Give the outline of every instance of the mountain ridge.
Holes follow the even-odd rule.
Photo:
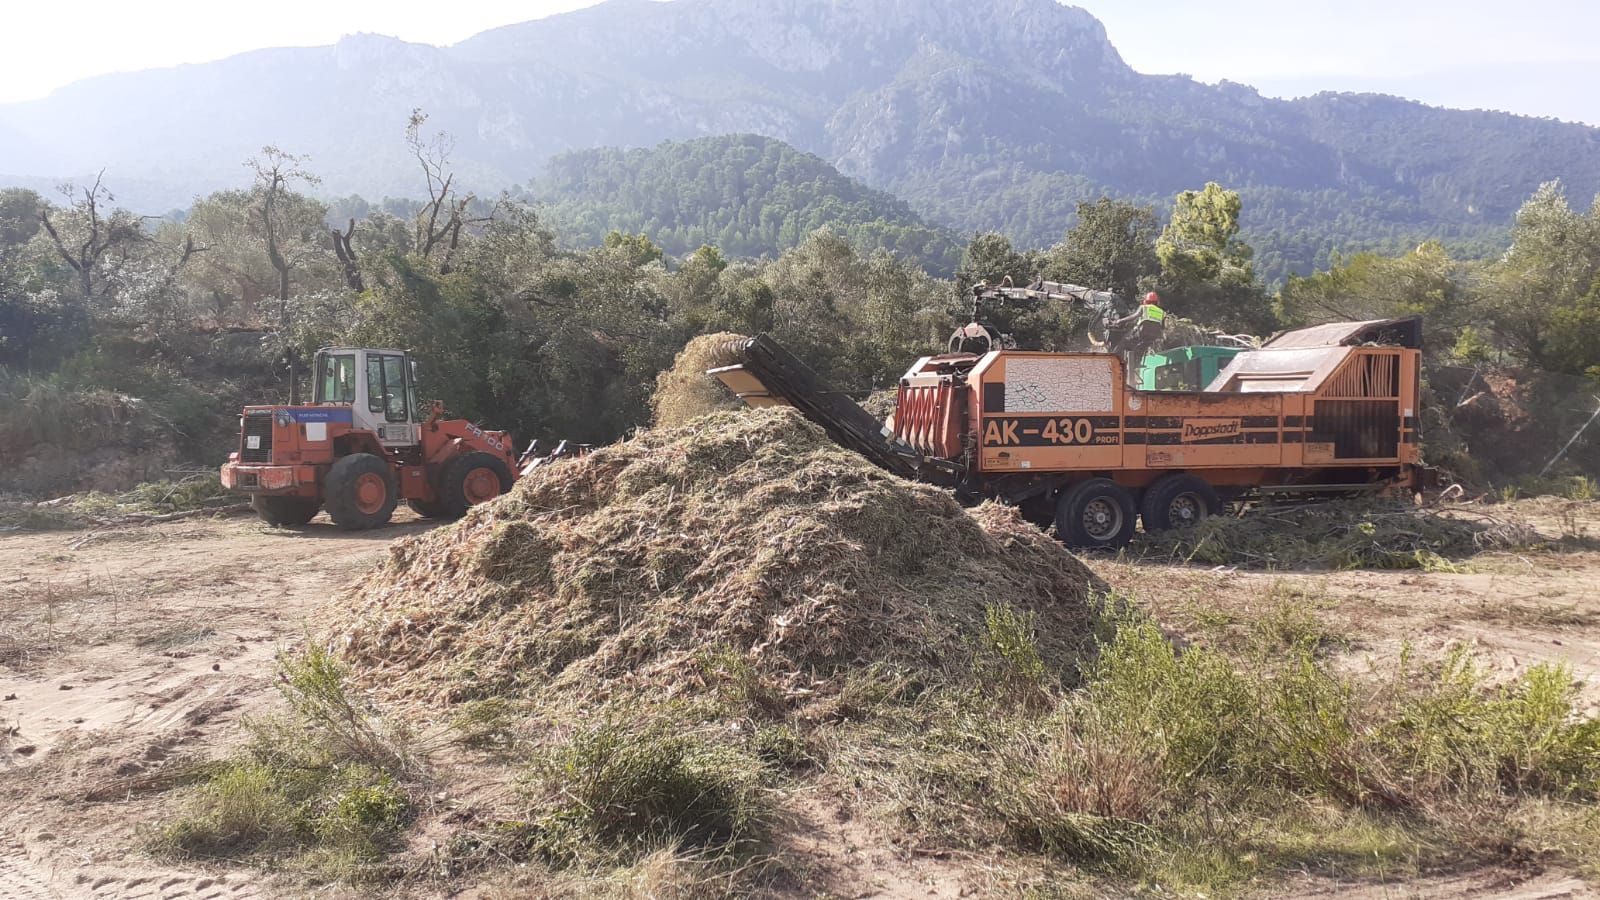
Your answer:
[[[452,134],[463,183],[487,192],[532,180],[557,153],[603,147],[643,147],[722,134],[763,134],[815,154],[868,186],[906,198],[925,219],[962,231],[1003,230],[1024,244],[1050,244],[1071,224],[1075,201],[1108,194],[1155,202],[1213,179],[1257,197],[1293,193],[1295,204],[1246,209],[1246,226],[1259,243],[1278,230],[1312,228],[1317,246],[1284,265],[1302,271],[1336,249],[1443,234],[1487,235],[1505,226],[1522,200],[1542,181],[1561,177],[1578,197],[1600,193],[1600,128],[1500,113],[1447,110],[1384,95],[1326,93],[1283,101],[1231,81],[1207,86],[1185,76],[1140,74],[1125,63],[1100,21],[1082,9],[1046,0],[612,0],[578,11],[496,28],[443,48],[374,35],[352,35],[326,47],[259,50],[211,63],[90,79],[28,104],[0,105],[0,174],[60,178],[110,168],[109,177],[173,185],[182,194],[154,207],[242,180],[239,163],[266,143],[309,156],[327,194],[415,195],[420,184],[401,138],[412,108],[429,112],[429,126]],[[1288,206],[1306,207],[1297,226]]]

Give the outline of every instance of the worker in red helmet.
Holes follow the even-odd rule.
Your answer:
[[[1157,293],[1153,291],[1148,293],[1135,311],[1115,322],[1112,328],[1121,330],[1121,338],[1117,341],[1116,350],[1123,357],[1130,380],[1136,379],[1146,355],[1160,343],[1164,334],[1166,312]]]

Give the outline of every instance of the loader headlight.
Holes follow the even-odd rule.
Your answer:
[[[280,427],[288,427],[293,424],[294,419],[292,413],[286,411],[279,411],[276,415],[276,424]]]

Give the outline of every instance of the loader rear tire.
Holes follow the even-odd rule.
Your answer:
[[[1132,496],[1128,490],[1106,478],[1094,478],[1077,485],[1063,493],[1058,503],[1055,520],[1058,538],[1074,549],[1116,549],[1128,544],[1135,532],[1137,512]]]
[[[335,524],[344,530],[365,530],[380,527],[389,522],[398,501],[398,491],[393,469],[386,460],[373,454],[355,453],[344,457],[335,462],[325,479],[325,506]]]
[[[1216,491],[1203,479],[1189,474],[1175,473],[1159,479],[1145,491],[1141,506],[1141,514],[1145,531],[1151,533],[1191,526],[1216,513],[1221,505]]]
[[[427,518],[447,518],[447,513],[443,505],[438,501],[429,501],[413,499],[406,501],[409,508],[418,515]]]
[[[296,527],[306,525],[320,510],[320,502],[315,498],[291,496],[255,495],[251,497],[251,506],[261,520],[276,527]]]
[[[514,484],[509,468],[500,458],[484,452],[471,452],[450,460],[442,466],[436,487],[439,504],[447,518],[461,518],[469,508],[509,492]]]

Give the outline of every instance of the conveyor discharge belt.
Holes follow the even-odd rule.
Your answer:
[[[917,478],[922,460],[913,450],[885,435],[883,425],[845,394],[832,390],[803,362],[766,335],[732,340],[718,350],[717,358],[730,363],[708,371],[751,406],[787,405],[796,408],[808,419],[823,428],[836,443],[859,453],[880,467],[908,478]]]

